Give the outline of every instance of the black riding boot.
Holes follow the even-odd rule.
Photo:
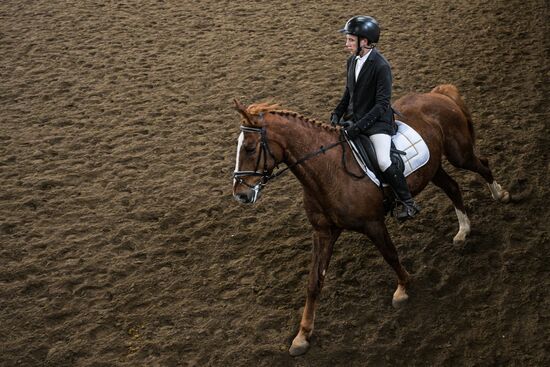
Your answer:
[[[414,201],[410,192],[405,178],[402,171],[398,168],[397,164],[393,164],[383,172],[383,176],[387,183],[390,185],[397,197],[398,202],[402,204],[396,208],[395,217],[399,220],[404,220],[412,218],[420,211],[420,207]]]

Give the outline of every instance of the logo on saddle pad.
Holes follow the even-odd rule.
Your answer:
[[[404,164],[404,173],[405,177],[423,166],[428,162],[430,155],[427,145],[422,138],[413,128],[401,121],[396,121],[398,128],[397,133],[391,137],[396,150],[406,154],[399,154]],[[378,178],[372,170],[368,168],[368,164],[364,160],[360,151],[363,149],[357,147],[353,141],[347,139],[350,147],[357,162],[363,171],[373,182],[379,186],[380,182]],[[377,164],[376,161],[372,164]]]

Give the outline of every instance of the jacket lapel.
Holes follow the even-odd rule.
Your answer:
[[[355,78],[355,74],[356,62],[355,58],[352,58],[350,62],[350,65],[348,69],[348,84],[352,91],[353,91],[356,83]]]
[[[370,54],[364,64],[357,79],[358,82],[365,74],[367,74],[372,67],[374,59],[377,55],[377,52],[375,48],[373,48]]]

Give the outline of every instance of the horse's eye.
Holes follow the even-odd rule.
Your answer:
[[[252,146],[246,146],[244,147],[245,151],[245,152],[250,153],[254,153],[256,150],[256,146],[254,145],[250,145]]]

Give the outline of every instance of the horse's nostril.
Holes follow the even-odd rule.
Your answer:
[[[236,199],[241,202],[244,203],[248,202],[248,195],[244,193],[240,193],[236,194]]]

